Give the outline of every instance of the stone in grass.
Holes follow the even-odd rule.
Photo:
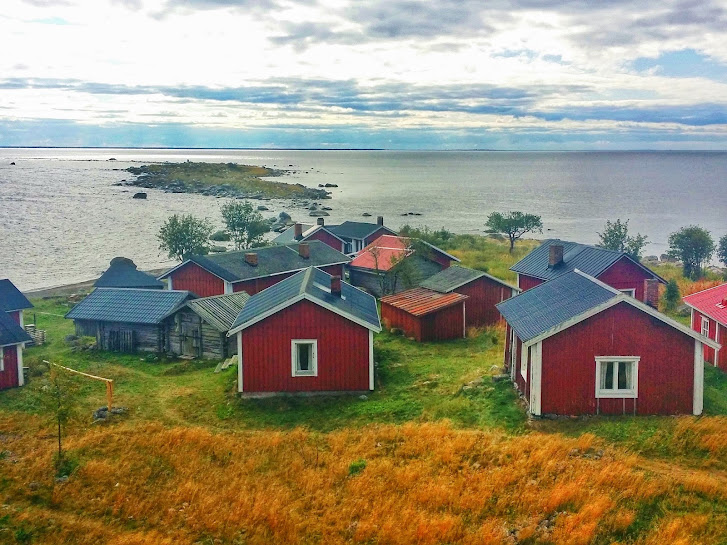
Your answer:
[[[129,409],[125,407],[112,407],[109,414],[108,407],[105,406],[100,408],[93,412],[93,416],[94,422],[106,419],[113,415],[123,415],[128,413]]]
[[[218,230],[210,236],[210,240],[217,242],[224,241],[230,241],[231,239],[230,234],[223,230]]]

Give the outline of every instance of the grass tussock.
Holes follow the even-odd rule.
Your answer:
[[[698,485],[684,476],[641,469],[637,458],[609,448],[589,433],[577,439],[537,433],[512,438],[500,432],[457,430],[445,422],[396,426],[376,426],[321,434],[300,429],[283,432],[248,432],[216,434],[202,428],[168,428],[155,424],[94,429],[69,437],[68,447],[81,462],[67,483],[59,484],[50,479],[51,461],[45,454],[48,440],[18,428],[17,421],[2,419],[0,428],[13,431],[13,439],[4,439],[13,453],[13,471],[0,490],[1,503],[14,505],[4,525],[16,532],[23,527],[33,542],[53,544],[240,543],[389,543],[393,544],[484,543],[545,543],[574,544],[622,542],[665,543],[689,542],[716,543],[726,520],[724,510],[683,520],[679,515],[686,506],[705,505],[722,497],[723,478],[716,478],[712,486]],[[7,470],[8,460],[1,460],[0,467]],[[656,503],[659,509],[643,509]]]

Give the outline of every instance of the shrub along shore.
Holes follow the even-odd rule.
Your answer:
[[[706,367],[705,417],[601,417],[529,421],[509,381],[492,381],[502,368],[504,334],[503,329],[471,330],[466,339],[440,343],[418,343],[384,332],[375,339],[376,390],[365,397],[241,399],[235,394],[235,368],[213,373],[216,362],[169,360],[152,355],[124,355],[92,351],[64,340],[74,326],[62,316],[73,306],[66,296],[33,299],[39,328],[48,330],[48,345],[26,349],[25,360],[31,374],[28,386],[0,393],[0,543],[80,544],[333,543],[518,543],[599,544],[724,543],[727,539],[727,416],[727,379],[721,371]],[[105,403],[104,385],[78,378],[76,408],[66,430],[67,476],[56,475],[51,457],[56,445],[53,420],[37,408],[47,374],[44,359],[115,380],[115,404],[129,407],[129,413],[92,425],[91,412]],[[489,273],[514,282],[508,267],[536,245],[536,241],[519,241],[510,255],[507,243],[490,238],[439,233],[438,244],[470,266],[487,265]],[[678,278],[679,270],[660,267],[659,275]],[[682,293],[696,285],[681,278]]]

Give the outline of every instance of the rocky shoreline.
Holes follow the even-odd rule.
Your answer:
[[[233,163],[205,163],[185,162],[183,163],[155,163],[124,169],[136,178],[129,180],[124,180],[114,185],[156,189],[169,193],[198,193],[206,196],[245,199],[267,200],[272,199],[299,199],[322,200],[331,198],[331,192],[325,189],[310,188],[298,183],[292,184],[261,179],[265,177],[275,177],[289,175],[290,171],[247,165],[240,165]]]

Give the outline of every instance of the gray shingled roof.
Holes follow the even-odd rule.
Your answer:
[[[343,281],[341,297],[330,294],[330,284],[331,276],[324,272],[311,267],[292,276],[252,296],[242,309],[231,329],[242,329],[255,322],[277,308],[284,308],[293,303],[304,298],[320,304],[341,315],[377,331],[381,329],[376,301],[374,297]]]
[[[518,289],[513,286],[500,279],[481,271],[476,270],[460,266],[451,266],[426,279],[420,283],[421,287],[442,293],[449,293],[460,287],[480,278],[486,277],[507,287],[513,289]]]
[[[663,282],[667,283],[661,277],[624,253],[588,245],[556,239],[548,239],[511,267],[511,271],[545,280],[550,280],[570,271],[577,269],[593,277],[597,277],[622,257],[626,257],[646,272]],[[549,267],[549,249],[551,245],[561,244],[564,250],[562,263],[554,267]]]
[[[295,226],[290,226],[290,227],[276,236],[272,241],[276,244],[287,244],[296,242],[295,235]],[[303,234],[317,226],[317,225],[301,223],[302,230]]]
[[[160,289],[164,288],[164,284],[153,276],[138,270],[132,260],[115,258],[109,267],[94,284],[94,287],[115,288],[137,288]]]
[[[298,250],[299,243],[255,248],[250,250],[230,252],[208,256],[189,256],[188,261],[192,261],[226,281],[236,282],[288,272],[301,270],[311,266],[316,267],[350,262],[350,258],[318,240],[306,241],[309,246],[311,256],[307,259],[300,257]],[[244,255],[249,252],[257,253],[258,265],[252,266],[245,262]],[[160,278],[167,277],[178,266],[164,273]]]
[[[580,273],[571,271],[496,305],[499,311],[521,340],[526,342],[559,325],[603,303],[621,295],[618,291]]]
[[[9,279],[2,279],[0,282],[0,311],[13,311],[32,308],[33,306],[28,300],[15,286]]]
[[[3,311],[0,311],[0,346],[12,345],[31,341],[32,340],[28,333],[23,329],[11,318],[9,314]]]
[[[327,225],[326,228],[337,236],[344,238],[355,239],[364,239],[378,229],[384,227],[375,223],[347,221],[337,225]],[[391,229],[387,228],[386,229],[395,234]]]
[[[225,333],[230,330],[236,318],[250,297],[246,292],[239,292],[238,293],[214,296],[196,299],[187,302],[186,305],[190,309],[206,322],[219,331]]]
[[[158,324],[193,295],[189,291],[121,288],[98,288],[69,311],[65,317],[69,319],[73,319],[144,324]]]

